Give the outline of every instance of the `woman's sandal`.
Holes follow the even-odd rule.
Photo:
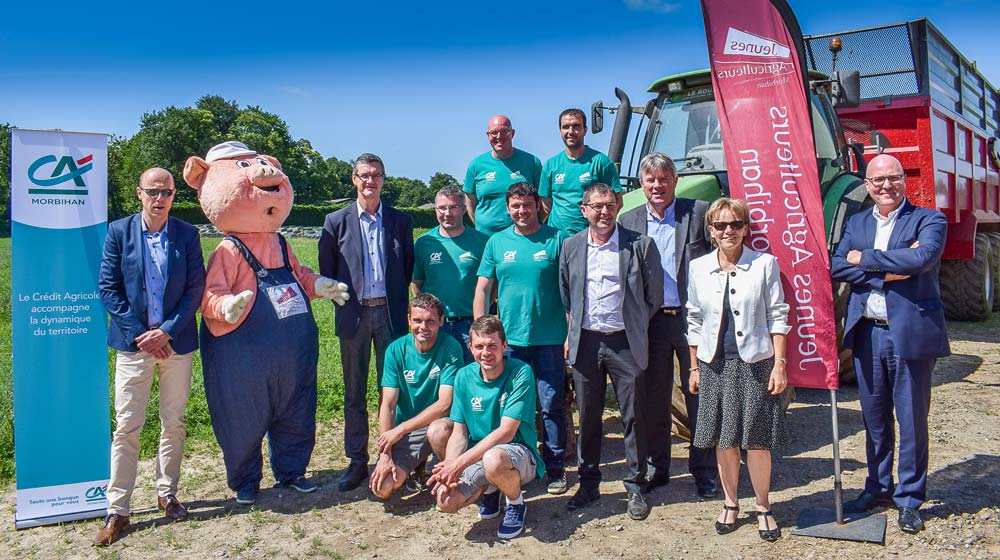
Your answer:
[[[773,520],[773,516],[770,510],[766,511],[758,511],[756,512],[758,519],[758,532],[761,539],[770,542],[776,541],[781,535],[781,530],[775,522],[776,527],[773,529],[767,529],[765,530],[759,529],[759,523],[761,516],[764,516],[765,526],[769,526],[766,519],[769,515]]]
[[[731,511],[737,512],[737,514],[734,518],[733,522],[729,523],[724,523],[717,521],[715,523],[716,532],[720,535],[728,534],[734,531],[736,527],[736,522],[739,510],[739,506],[734,506],[724,505],[725,519],[728,519],[728,512]]]

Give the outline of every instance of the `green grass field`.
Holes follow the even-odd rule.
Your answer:
[[[0,484],[9,483],[14,477],[12,368],[11,361],[11,279],[10,274],[11,238],[0,238],[0,292]],[[313,312],[320,329],[320,349],[318,375],[318,399],[317,422],[323,422],[342,417],[343,403],[343,386],[338,343],[333,326],[333,304],[323,300],[313,301]],[[219,452],[215,442],[204,394],[200,355],[196,353],[191,392],[186,415],[189,450],[203,450]],[[158,442],[160,426],[158,418],[158,392],[154,390],[147,408],[147,420],[141,436],[143,457],[154,456]],[[317,241],[312,239],[290,239],[295,252],[303,264],[318,270]],[[206,261],[221,239],[217,238],[202,238],[202,244]],[[373,359],[368,392],[370,408],[377,402]],[[113,353],[109,353],[109,386],[113,397]],[[113,403],[109,403],[109,416],[113,419]],[[424,231],[414,231],[416,236]]]

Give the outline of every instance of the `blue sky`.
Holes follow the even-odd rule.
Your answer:
[[[645,87],[661,76],[708,66],[700,5],[697,1],[632,0],[520,1],[501,2],[409,3],[371,1],[361,4],[296,7],[295,3],[229,2],[225,9],[206,8],[207,3],[47,3],[43,11],[27,1],[5,6],[5,30],[0,36],[0,121],[24,127],[135,134],[142,113],[173,105],[186,107],[208,92],[246,105],[257,105],[284,118],[295,138],[306,137],[321,154],[347,160],[366,150],[383,155],[389,174],[427,179],[438,170],[463,178],[467,161],[489,148],[484,133],[490,115],[509,114],[516,130],[515,145],[545,159],[562,149],[555,118],[566,107],[588,108],[598,98],[611,105],[615,85],[624,88],[638,107],[646,101]],[[824,33],[928,17],[996,86],[1000,84],[1000,51],[995,34],[1000,8],[994,1],[883,1],[870,10],[860,4],[790,0],[805,33]],[[603,134],[588,137],[588,145],[605,150],[612,120]]]

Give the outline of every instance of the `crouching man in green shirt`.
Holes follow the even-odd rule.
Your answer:
[[[403,486],[410,472],[425,461],[433,451],[438,458],[443,458],[450,433],[447,424],[428,430],[431,423],[448,415],[452,402],[453,386],[457,369],[464,364],[461,344],[451,336],[439,332],[444,319],[444,306],[434,295],[424,293],[416,295],[409,303],[407,318],[411,333],[391,343],[385,353],[379,414],[378,461],[370,479],[370,489],[377,499],[386,500]]]
[[[487,520],[500,514],[500,494],[504,495],[507,505],[497,535],[501,538],[514,538],[523,532],[526,510],[521,489],[523,485],[545,475],[545,468],[537,450],[537,435],[534,427],[536,394],[534,377],[530,366],[516,359],[505,359],[504,355],[507,345],[504,328],[497,316],[485,315],[476,319],[470,328],[471,348],[475,362],[460,369],[455,377],[453,402],[450,418],[436,421],[431,430],[451,424],[445,459],[434,467],[431,480],[439,512],[454,513],[479,499],[479,517]]]

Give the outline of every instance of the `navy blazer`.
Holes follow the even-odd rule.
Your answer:
[[[335,320],[335,332],[337,336],[352,336],[360,324],[361,304],[361,288],[364,284],[364,248],[357,203],[353,202],[345,207],[327,215],[318,244],[320,274],[347,284],[351,298],[342,306],[336,307]],[[385,283],[391,330],[395,339],[409,332],[406,317],[409,298],[408,289],[412,278],[414,259],[412,220],[408,215],[382,203],[383,243],[385,250]]]
[[[885,297],[889,333],[897,354],[900,358],[916,360],[942,357],[950,354],[938,277],[947,231],[947,220],[941,212],[915,206],[906,201],[897,216],[886,250],[882,251],[873,249],[877,223],[871,211],[861,211],[849,219],[842,238],[831,260],[832,279],[846,282],[851,285],[843,343],[846,348],[855,348],[855,328],[862,317],[868,297],[873,289],[882,291]],[[857,266],[847,262],[846,257],[851,250],[862,250],[861,264]],[[883,283],[885,273],[909,275],[908,279]],[[920,246],[915,249],[909,247],[917,240]]]
[[[144,244],[141,213],[111,222],[106,236],[99,278],[100,297],[110,316],[108,345],[117,350],[136,352],[135,338],[148,330],[143,250]],[[178,354],[191,353],[199,347],[195,314],[200,305],[205,286],[205,268],[198,230],[193,226],[179,219],[170,217],[167,224],[168,276],[163,298],[164,318],[159,328],[171,338],[171,347]]]
[[[713,249],[711,239],[707,232],[705,217],[709,204],[703,201],[676,197],[674,209],[676,227],[675,232],[675,262],[677,266],[677,277],[678,293],[681,303],[682,312],[686,314],[684,307],[687,296],[688,270],[691,261],[708,253]],[[618,221],[624,227],[648,236],[647,205],[644,204],[619,215]]]

